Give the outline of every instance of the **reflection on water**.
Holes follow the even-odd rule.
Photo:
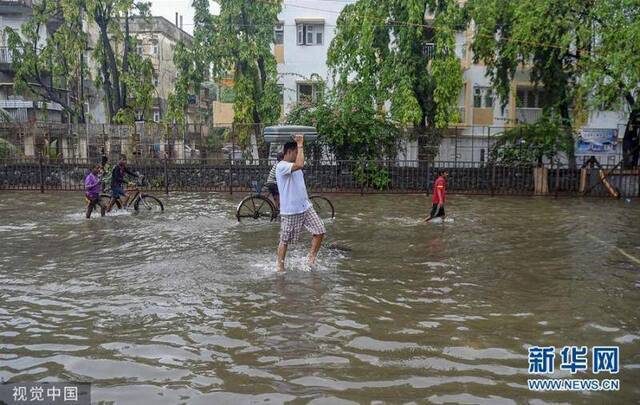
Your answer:
[[[55,380],[94,381],[93,399],[123,403],[187,403],[312,401],[316,403],[381,400],[395,403],[414,400],[441,403],[637,402],[640,373],[640,265],[632,259],[640,257],[640,205],[614,201],[453,197],[448,208],[455,221],[423,225],[429,200],[418,196],[333,197],[339,217],[328,225],[328,237],[315,272],[304,269],[307,243],[291,251],[290,270],[282,276],[274,272],[278,224],[238,224],[232,214],[239,197],[184,193],[166,198],[165,213],[139,216],[126,211],[85,221],[81,196],[74,194],[1,193],[0,204],[0,380]],[[620,393],[537,393],[526,390],[528,345],[621,345]]]

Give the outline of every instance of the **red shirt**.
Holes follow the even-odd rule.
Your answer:
[[[436,179],[434,183],[433,191],[432,204],[444,204],[446,196],[446,180],[441,176]]]

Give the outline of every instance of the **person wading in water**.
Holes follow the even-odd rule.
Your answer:
[[[277,271],[284,271],[285,259],[288,245],[298,239],[304,227],[313,235],[311,249],[308,260],[309,266],[314,266],[326,229],[321,219],[317,214],[309,200],[302,170],[304,164],[303,135],[295,135],[295,142],[289,142],[284,145],[283,154],[283,160],[278,163],[276,169],[276,181],[280,195],[280,207],[281,223],[280,240],[277,255]]]
[[[425,222],[428,222],[437,217],[441,217],[444,219],[445,215],[445,211],[444,207],[446,196],[446,181],[448,177],[448,172],[445,170],[439,170],[438,173],[438,177],[434,183],[433,189],[432,206],[430,216],[425,219]]]

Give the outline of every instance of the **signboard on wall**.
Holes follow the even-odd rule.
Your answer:
[[[617,135],[617,129],[602,129],[584,128],[579,131],[578,138],[576,142],[575,153],[577,155],[616,154]]]

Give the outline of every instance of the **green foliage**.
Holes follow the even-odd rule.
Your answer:
[[[490,160],[504,164],[542,164],[544,159],[553,160],[560,153],[569,154],[573,147],[573,143],[568,137],[563,135],[565,130],[559,122],[545,118],[537,123],[525,125],[513,128],[506,131],[500,136],[497,142],[493,147],[490,153]]]
[[[379,190],[383,190],[387,189],[391,181],[390,175],[388,169],[380,165],[374,164],[369,161],[359,160],[353,171],[354,177],[358,183],[366,187],[371,187]]]
[[[238,143],[242,146],[248,145],[249,138],[255,134],[255,129],[260,127],[251,124],[272,124],[278,121],[280,113],[279,93],[277,85],[277,65],[271,50],[273,31],[281,5],[280,1],[269,2],[238,0],[222,0],[218,2],[220,6],[220,13],[217,17],[210,14],[208,0],[194,0],[195,16],[194,41],[199,49],[197,56],[206,62],[207,66],[211,65],[214,78],[219,81],[231,77],[234,81],[234,122],[237,126]]]
[[[235,93],[233,88],[232,87],[224,86],[220,86],[219,91],[219,101],[223,103],[234,103],[235,101]]]
[[[193,49],[189,49],[181,40],[176,46],[174,56],[174,63],[178,72],[176,84],[173,92],[169,95],[168,104],[168,111],[164,118],[165,123],[177,123],[183,125],[186,121],[186,112],[191,92],[198,93],[201,85],[204,80],[206,68],[204,61],[198,57],[200,54],[199,49],[200,45],[195,44]]]
[[[390,102],[389,118],[403,126],[412,125],[417,128],[436,127],[446,127],[448,123],[457,120],[457,100],[463,84],[460,62],[455,55],[455,32],[464,20],[463,11],[454,0],[413,0],[409,1],[387,0],[361,0],[345,7],[338,19],[336,34],[328,53],[328,62],[337,77],[336,88],[348,98],[356,99],[360,106],[371,106],[381,114],[386,114],[384,105]],[[427,27],[423,18],[428,10],[433,10],[435,18],[432,30]],[[435,44],[435,55],[431,61],[424,52],[428,44]]]
[[[629,58],[615,60],[605,49],[603,58],[599,55],[601,50],[597,44],[603,44],[602,39],[607,37],[607,47],[613,46],[619,49],[634,43],[633,36],[625,37],[631,31],[637,31],[638,3],[634,1],[600,0],[596,1],[572,0],[505,1],[501,0],[470,0],[467,8],[476,25],[476,35],[472,46],[475,61],[483,61],[504,108],[509,100],[511,85],[520,69],[524,69],[531,82],[542,88],[547,96],[545,108],[547,113],[559,116],[564,130],[559,136],[564,137],[572,136],[572,128],[583,123],[588,99],[595,93],[601,96],[593,99],[599,108],[602,101],[614,99],[613,91],[620,91],[620,86],[614,84],[627,73],[618,72],[608,78],[604,78],[610,64],[630,66],[622,69],[638,71],[637,66],[628,62]],[[573,146],[569,147],[569,159],[574,160]],[[573,143],[572,138],[558,141],[568,145]],[[623,18],[612,16],[619,13],[629,17],[625,22]],[[638,56],[631,51],[627,56],[637,60]],[[635,8],[635,12],[629,13],[630,8]],[[594,60],[601,60],[600,65]]]
[[[154,88],[152,84],[153,70],[149,61],[144,59],[134,51],[136,42],[129,32],[129,25],[133,17],[149,18],[150,3],[131,0],[84,0],[85,11],[90,18],[89,22],[96,25],[98,29],[98,34],[92,55],[97,67],[95,83],[102,88],[109,117],[113,123],[130,124],[134,123],[136,110],[148,114],[153,97]]]
[[[640,3],[636,0],[600,0],[594,2],[590,10],[595,39],[592,43],[592,52],[583,55],[581,60],[584,73],[580,81],[584,93],[589,94],[588,105],[593,108],[604,106],[609,109],[619,109],[624,106],[629,112],[623,140],[623,152],[625,159],[623,167],[629,169],[637,166],[639,154],[637,150],[640,144]]]
[[[15,145],[4,139],[0,138],[0,159],[16,156],[18,152],[18,150]]]
[[[380,114],[372,105],[358,101],[359,92],[355,91],[342,94],[330,92],[313,106],[298,103],[286,117],[287,124],[315,126],[318,130],[320,142],[328,146],[338,159],[382,159],[395,156],[401,137],[401,132],[396,124],[389,119],[386,114]]]
[[[77,84],[83,73],[81,62],[81,54],[86,49],[87,35],[82,28],[82,10],[84,6],[84,0],[45,0],[33,3],[33,14],[18,31],[6,26],[5,31],[7,44],[12,57],[12,65],[15,71],[15,92],[61,104],[64,110],[77,120],[82,116],[83,102],[78,91]],[[47,26],[54,18],[59,24],[58,28],[45,37]],[[68,99],[64,89],[68,89],[70,93]]]
[[[46,158],[51,160],[55,160],[61,157],[61,153],[58,152],[58,140],[52,140],[51,142],[47,141],[45,141],[45,143],[42,148],[41,153],[43,158]]]
[[[211,128],[206,139],[206,146],[208,150],[213,151],[218,151],[222,148],[223,144],[226,139],[228,135],[228,130],[225,128]]]
[[[11,52],[13,66],[15,70],[15,88],[17,92],[38,96],[45,100],[58,103],[78,122],[82,120],[86,96],[77,84],[90,78],[86,62],[83,57],[90,45],[95,46],[92,55],[98,67],[95,84],[103,89],[110,117],[114,123],[133,123],[136,110],[149,111],[153,94],[152,77],[153,71],[149,61],[132,52],[135,47],[135,41],[123,26],[127,27],[131,16],[147,16],[149,12],[149,3],[130,0],[45,0],[33,3],[33,17],[23,24],[19,32],[6,27],[7,43]],[[98,26],[98,36],[96,44],[90,44],[93,40],[85,30],[86,23]],[[46,33],[51,21],[58,23],[54,31]]]

